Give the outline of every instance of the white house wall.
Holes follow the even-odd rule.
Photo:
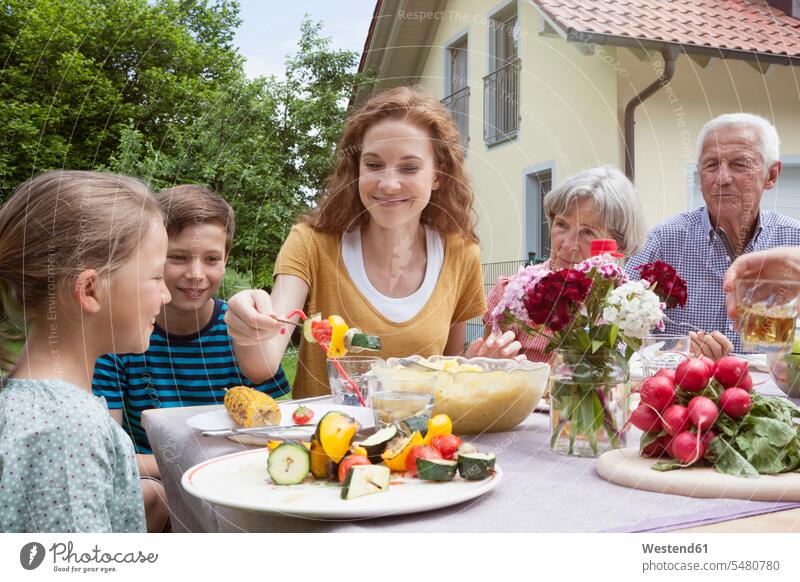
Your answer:
[[[521,119],[518,136],[514,140],[488,147],[483,142],[483,77],[489,73],[488,65],[489,17],[495,4],[474,0],[450,1],[443,14],[419,83],[443,98],[446,43],[455,40],[462,31],[469,31],[470,141],[467,165],[477,197],[478,225],[484,262],[514,260],[525,257],[523,213],[523,169],[554,161],[554,183],[581,169],[602,164],[620,165],[616,119],[617,85],[615,74],[604,61],[585,55],[559,38],[539,36],[541,24],[538,12],[527,2],[520,5],[520,40],[519,55],[523,67],[520,75]]]
[[[760,114],[776,124],[781,140],[781,155],[789,159],[796,159],[800,152],[800,97],[798,69],[776,65],[763,76],[746,62],[714,59],[705,69],[684,54],[678,58],[675,76],[667,89],[662,89],[638,107],[636,114],[636,186],[642,198],[648,224],[652,226],[665,218],[686,210],[690,196],[689,185],[695,164],[697,135],[705,122],[719,114],[742,111]],[[658,55],[654,59],[641,61],[626,49],[619,49],[620,61],[625,73],[619,76],[618,92],[620,128],[625,106],[630,98],[657,77],[656,69],[663,60]]]
[[[623,169],[623,111],[630,98],[658,77],[660,54],[640,60],[629,49],[597,45],[589,55],[554,34],[541,35],[544,25],[538,11],[528,2],[518,3],[520,30],[520,126],[517,138],[488,148],[483,141],[483,77],[489,73],[489,21],[494,9],[504,5],[478,0],[451,0],[444,11],[437,13],[438,27],[419,82],[439,97],[445,97],[445,47],[465,32],[469,34],[470,140],[467,165],[477,197],[478,227],[485,262],[514,260],[526,257],[524,214],[524,169],[552,165],[554,186],[579,170],[607,163]],[[713,116],[730,111],[752,111],[774,120],[782,137],[782,153],[790,159],[800,160],[800,81],[795,68],[776,66],[764,76],[745,62],[715,60],[705,69],[683,54],[678,59],[676,75],[668,89],[659,91],[636,109],[636,182],[649,226],[686,209],[690,199],[690,184],[696,137],[701,125]]]

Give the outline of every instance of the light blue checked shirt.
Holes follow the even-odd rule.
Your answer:
[[[644,249],[627,261],[626,270],[631,279],[639,279],[639,272],[634,269],[641,265],[660,260],[672,265],[688,285],[688,300],[685,307],[668,308],[667,316],[676,323],[688,323],[709,332],[716,330],[726,335],[733,344],[735,352],[742,353],[739,333],[734,330],[732,321],[727,318],[724,294],[722,290],[723,277],[733,260],[729,254],[724,243],[711,225],[706,206],[674,216],[650,230]],[[772,211],[761,210],[754,235],[745,248],[744,253],[759,251],[779,246],[800,246],[800,222]],[[692,329],[666,322],[665,334],[685,334]]]

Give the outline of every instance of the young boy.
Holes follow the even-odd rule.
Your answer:
[[[141,421],[142,411],[153,408],[222,404],[226,388],[244,384],[255,388],[275,398],[288,394],[290,387],[282,369],[266,382],[252,384],[237,366],[224,317],[228,303],[214,297],[221,283],[234,235],[235,226],[233,209],[220,197],[197,185],[182,185],[160,192],[156,197],[163,213],[169,238],[164,277],[172,298],[156,319],[149,349],[144,354],[106,355],[97,360],[93,380],[93,394],[105,397],[111,413],[132,438],[137,452],[148,517],[148,526],[158,529],[157,522],[166,521],[166,508],[163,504],[163,489],[158,481],[160,474]]]

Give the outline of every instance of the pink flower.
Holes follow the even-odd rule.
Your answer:
[[[527,311],[523,303],[523,299],[529,291],[543,278],[552,272],[548,270],[531,266],[522,268],[515,276],[510,278],[502,298],[496,308],[492,311],[491,316],[493,322],[493,326],[496,331],[504,319],[504,313],[507,309],[513,316],[521,321],[525,322],[529,322]]]
[[[592,269],[596,269],[604,279],[614,279],[616,287],[617,286],[628,282],[628,277],[610,254],[594,256],[589,258],[575,266],[575,269],[584,273],[589,273]]]

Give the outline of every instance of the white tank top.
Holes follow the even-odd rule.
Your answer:
[[[380,293],[369,280],[364,265],[360,226],[351,232],[345,232],[342,237],[342,254],[345,267],[349,275],[359,290],[375,309],[391,322],[402,323],[410,320],[421,311],[431,296],[437,282],[444,261],[444,247],[441,235],[436,231],[425,226],[427,257],[426,272],[421,286],[409,296],[400,298],[388,297]],[[403,261],[403,256],[397,256],[397,261]]]

